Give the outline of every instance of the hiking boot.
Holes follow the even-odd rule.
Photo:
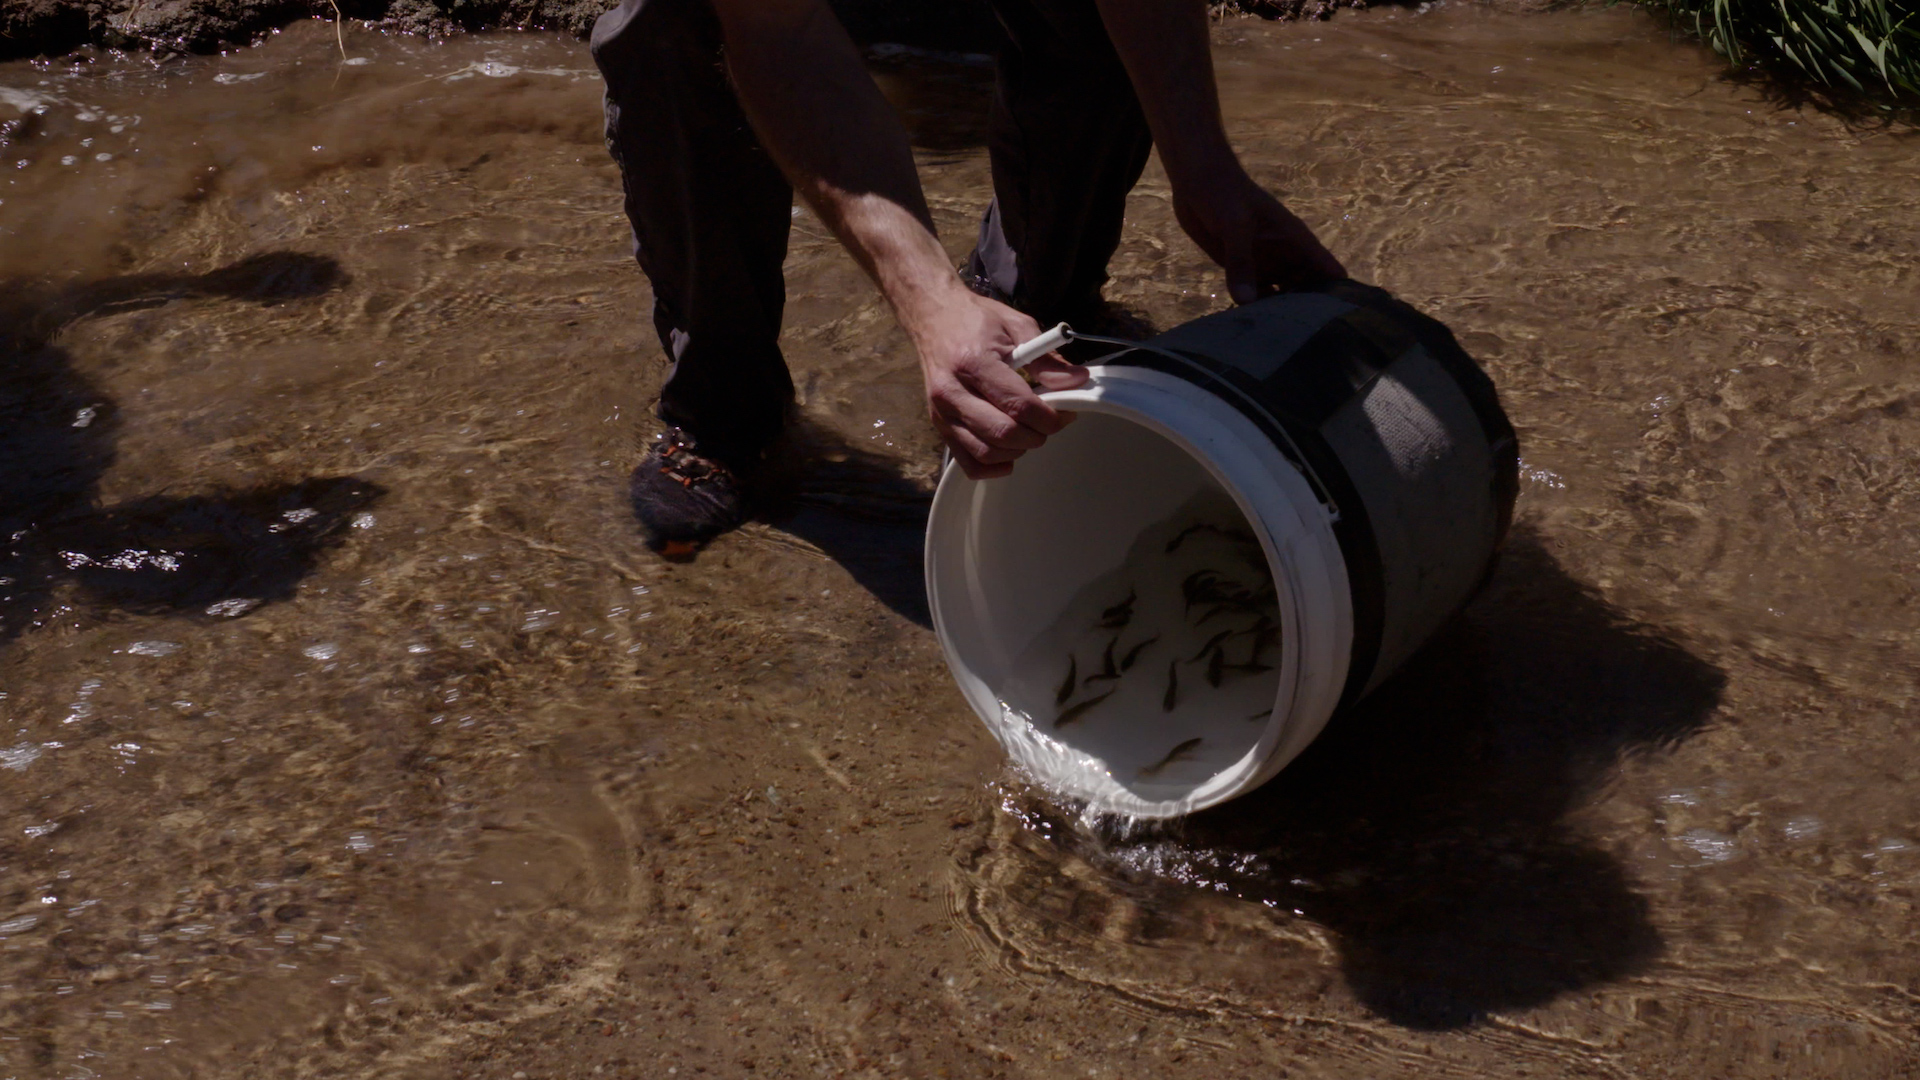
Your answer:
[[[699,450],[689,434],[676,427],[660,434],[630,478],[630,496],[649,548],[671,559],[690,558],[715,537],[739,527],[749,518],[745,486],[733,467]]]

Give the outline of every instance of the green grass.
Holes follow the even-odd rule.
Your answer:
[[[1638,0],[1651,8],[1666,12],[1678,27],[1692,30],[1736,66],[1752,58],[1774,66],[1789,65],[1833,90],[1849,90],[1877,97],[1920,98],[1920,0]]]

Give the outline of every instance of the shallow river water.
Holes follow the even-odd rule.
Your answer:
[[[808,417],[790,506],[681,567],[640,548],[622,495],[661,372],[599,128],[597,80],[579,42],[534,34],[395,40],[308,23],[223,58],[0,65],[0,580],[0,1077],[771,1076],[1884,1077],[1920,1071],[1920,817],[1914,590],[1920,583],[1917,138],[1776,106],[1625,8],[1511,18],[1450,4],[1293,26],[1225,25],[1217,52],[1232,132],[1248,159],[1353,269],[1448,322],[1495,376],[1523,439],[1517,534],[1489,588],[1437,644],[1260,793],[1147,836],[1092,835],[1021,787],[949,682],[927,624],[916,551],[934,457],[906,342],[850,261],[796,211],[786,341]],[[987,67],[882,49],[874,70],[910,117],[936,216],[957,257],[989,192],[982,134]],[[1157,166],[1137,190],[1110,294],[1164,326],[1222,307],[1220,277],[1176,230]]]

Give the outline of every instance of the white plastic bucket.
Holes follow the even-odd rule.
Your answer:
[[[1241,795],[1270,779],[1312,741],[1339,707],[1376,686],[1468,600],[1487,574],[1510,519],[1518,466],[1513,434],[1486,378],[1442,327],[1378,290],[1346,281],[1323,292],[1286,294],[1193,322],[1095,365],[1088,386],[1046,398],[1081,417],[1002,479],[975,483],[951,466],[942,478],[929,519],[925,571],[934,626],[959,689],[1016,763],[1044,785],[1101,811],[1154,819],[1181,815]],[[1003,700],[1016,659],[1089,583],[1120,568],[1143,531],[1210,486],[1232,498],[1264,553],[1277,593],[1280,634],[1275,701],[1265,721],[1204,716],[1126,725],[1039,726]],[[1142,767],[1188,739],[1197,739],[1190,762],[1170,776]]]

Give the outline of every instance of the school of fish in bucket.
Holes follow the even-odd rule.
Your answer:
[[[1262,547],[1225,491],[1204,491],[1164,520],[1144,530],[1118,568],[1090,582],[1018,656],[1000,696],[1003,709],[1025,718],[1035,737],[1067,740],[1105,763],[1111,776],[1123,781],[1169,782],[1201,777],[1215,768],[1202,762],[1230,744],[1235,754],[1243,751],[1272,712],[1278,686],[1281,627],[1276,590]]]

